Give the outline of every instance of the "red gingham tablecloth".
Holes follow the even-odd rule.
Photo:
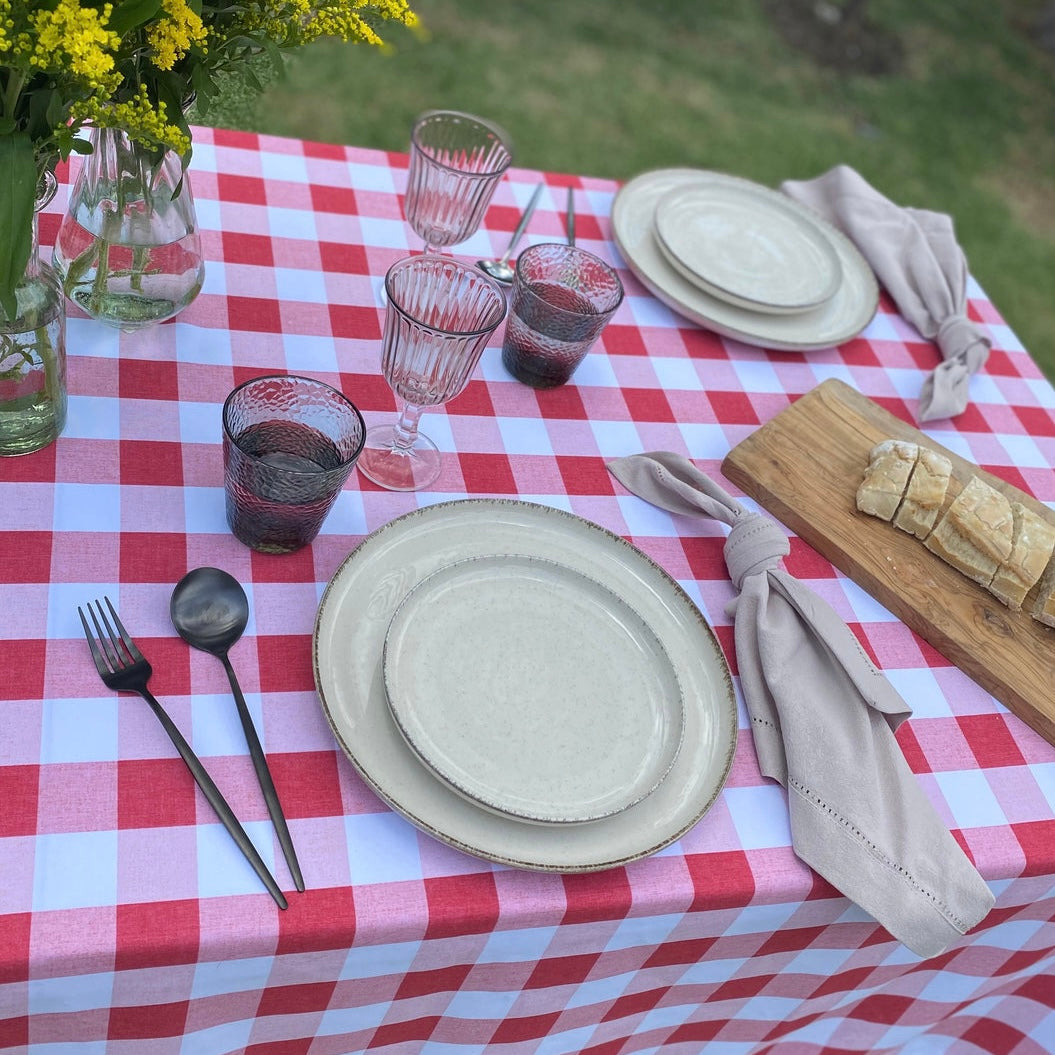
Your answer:
[[[424,420],[444,452],[444,472],[428,494],[392,494],[354,477],[312,547],[280,559],[251,553],[230,536],[223,514],[220,405],[234,384],[263,371],[305,372],[341,386],[372,422],[390,417],[396,404],[378,369],[382,276],[393,261],[420,246],[401,216],[406,156],[198,128],[191,176],[208,262],[204,292],[175,322],[127,336],[70,312],[70,423],[56,444],[30,457],[0,460],[3,702],[0,706],[0,1048],[37,1055],[160,1055],[410,1053],[635,1053],[981,1052],[1024,1055],[1055,1049],[1055,750],[797,538],[786,564],[837,608],[915,711],[897,736],[927,795],[998,895],[992,915],[945,955],[921,962],[792,855],[784,791],[760,776],[744,714],[733,771],[714,809],[675,845],[646,860],[600,874],[557,876],[496,867],[428,838],[370,793],[334,742],[313,687],[310,632],[324,584],[365,534],[418,505],[467,496],[517,496],[567,509],[628,538],[667,569],[701,607],[733,661],[720,527],[680,523],[621,491],[603,467],[608,458],[656,448],[684,452],[712,475],[735,443],[825,378],[840,377],[908,421],[937,350],[910,330],[886,298],[865,334],[837,349],[802,355],[759,351],[692,326],[657,302],[624,268],[627,299],[570,386],[542,393],[513,382],[500,363],[500,331],[465,393]],[[224,791],[286,890],[293,890],[248,758],[221,664],[178,640],[167,617],[170,588],[191,566],[223,566],[246,585],[254,615],[232,657],[267,751],[309,886],[280,913],[203,800],[145,704],[105,690],[92,667],[75,611],[78,603],[108,593],[156,668],[152,686]],[[1049,503],[1055,502],[1055,392],[979,288],[970,287],[970,311],[995,344],[965,415],[926,430],[939,441]],[[536,182],[547,184],[524,243],[563,239],[564,187],[574,187],[579,244],[623,266],[609,238],[614,182],[513,169],[500,186],[482,229],[455,253],[469,259],[501,252]],[[52,244],[66,188],[42,220],[42,243]]]

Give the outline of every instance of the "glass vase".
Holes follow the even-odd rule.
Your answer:
[[[159,160],[120,129],[92,128],[89,135],[93,150],[84,159],[56,240],[54,260],[67,296],[93,318],[130,332],[173,318],[196,298],[204,278],[204,266],[192,193],[178,157],[167,151]]]
[[[65,304],[61,284],[54,268],[40,260],[37,215],[52,198],[56,189],[56,179],[49,173],[42,178],[38,187],[32,224],[31,252],[22,278],[15,290],[16,311],[13,317],[0,305],[0,456],[28,454],[47,446],[57,438],[65,425],[67,408],[65,331]]]

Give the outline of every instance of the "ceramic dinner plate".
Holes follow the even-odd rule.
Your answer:
[[[383,677],[390,709],[408,744],[443,780],[485,807],[527,820],[546,823],[579,823],[609,816],[634,804],[654,789],[670,769],[681,743],[684,719],[680,683],[664,647],[641,616],[609,588],[563,564],[533,556],[499,554],[456,562],[427,577],[407,594],[392,619],[384,642]]]
[[[715,635],[693,602],[667,573],[627,541],[590,522],[557,509],[514,500],[470,499],[430,506],[395,519],[370,535],[347,557],[324,591],[314,626],[313,665],[320,702],[338,743],[370,787],[396,810],[430,835],[469,853],[514,867],[557,872],[595,871],[624,864],[660,850],[691,828],[713,804],[727,777],[736,744],[737,720],[731,677]],[[678,675],[683,699],[683,739],[668,774],[650,794],[618,813],[588,823],[537,825],[482,808],[435,776],[418,758],[399,732],[386,700],[382,664],[384,641],[393,616],[403,599],[428,576],[459,561],[504,555],[534,557],[555,562],[603,586],[639,615],[661,644]]]
[[[803,212],[829,239],[839,259],[841,282],[832,297],[817,308],[792,314],[774,314],[747,309],[712,296],[673,268],[657,244],[654,222],[657,204],[670,192],[694,186],[712,186],[717,183],[748,186],[772,196],[780,193],[739,178],[698,169],[674,168],[646,172],[629,181],[618,191],[612,206],[612,236],[629,269],[654,296],[686,318],[727,337],[776,351],[807,352],[832,347],[857,335],[869,324],[878,306],[878,287],[874,274],[855,246],[839,231],[793,199],[781,195],[782,204]]]
[[[747,182],[719,178],[686,184],[664,195],[657,204],[654,219],[657,244],[673,267],[695,284],[718,299],[752,310],[773,313],[795,313],[818,307],[834,295],[841,282],[841,264],[830,239],[819,226],[781,196]]]

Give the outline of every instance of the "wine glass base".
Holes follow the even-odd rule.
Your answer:
[[[364,447],[357,462],[357,468],[366,477],[383,488],[396,491],[415,491],[425,488],[438,477],[441,467],[441,457],[438,447],[427,437],[419,432],[413,445],[409,448],[397,446],[397,431],[394,425],[382,425],[373,427],[367,431]]]

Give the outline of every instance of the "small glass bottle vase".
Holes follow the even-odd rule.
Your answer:
[[[67,408],[65,329],[65,304],[60,282],[53,268],[39,259],[37,215],[52,198],[56,189],[56,179],[48,172],[38,187],[32,226],[31,252],[23,275],[15,290],[16,311],[13,317],[0,304],[0,457],[27,454],[49,445],[59,436],[65,424]]]
[[[67,297],[93,318],[127,331],[148,327],[175,316],[196,298],[205,276],[192,192],[177,156],[168,151],[159,161],[120,129],[92,128],[89,135],[93,150],[84,159],[56,240],[54,260]]]

